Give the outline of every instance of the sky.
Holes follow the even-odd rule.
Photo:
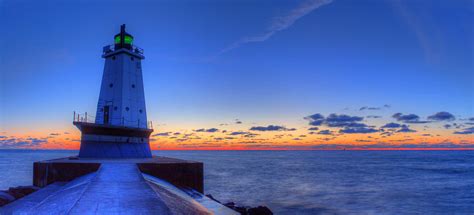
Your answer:
[[[72,125],[73,113],[95,113],[103,70],[102,47],[111,44],[121,24],[127,24],[127,31],[134,36],[134,44],[144,49],[145,59],[142,63],[148,119],[155,125],[151,141],[152,149],[214,149],[218,150],[269,149],[281,150],[348,149],[474,149],[474,37],[473,32],[474,2],[467,0],[448,1],[396,0],[261,0],[257,1],[243,0],[221,1],[213,0],[173,1],[68,1],[0,0],[0,148],[79,149],[81,132]]]

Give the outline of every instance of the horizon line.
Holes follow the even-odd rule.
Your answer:
[[[256,149],[258,148],[242,149],[223,149],[211,148],[191,149],[169,148],[164,149],[153,149],[150,151],[474,151],[474,148],[361,148],[339,149],[332,149],[328,148],[316,149],[301,149],[281,148],[283,149],[275,148],[262,148]],[[0,148],[0,150],[20,150],[51,151],[55,150],[60,151],[79,151],[79,149],[52,148]]]

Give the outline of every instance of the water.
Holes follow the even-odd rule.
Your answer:
[[[201,161],[205,163],[205,193],[210,193],[222,202],[233,201],[240,204],[255,206],[260,205],[267,205],[277,214],[474,214],[474,151],[468,151],[157,151],[156,155]],[[32,161],[63,157],[78,154],[74,151],[18,151],[0,150],[0,190],[12,186],[32,184]]]

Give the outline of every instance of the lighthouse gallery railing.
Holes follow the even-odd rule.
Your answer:
[[[103,49],[103,54],[105,54],[116,51],[115,44],[111,44],[111,45],[104,46]],[[134,53],[142,55],[144,54],[144,50],[143,49],[138,47],[139,46],[131,45],[131,49],[130,51]]]
[[[138,121],[140,120],[134,121],[126,120],[123,118],[120,119],[120,124],[115,123],[112,125],[127,127],[140,128],[153,129],[153,126],[152,121],[142,122]],[[97,124],[95,120],[95,116],[90,115],[86,111],[84,114],[78,113],[74,112],[73,122],[90,123],[92,123]],[[129,126],[132,125],[137,125],[137,127],[133,126]],[[104,124],[102,123],[97,123],[100,124]]]

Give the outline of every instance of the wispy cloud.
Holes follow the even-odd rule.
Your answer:
[[[274,18],[272,23],[268,27],[265,32],[257,35],[245,37],[233,43],[227,47],[222,50],[219,54],[223,54],[239,47],[245,44],[250,43],[259,42],[263,42],[270,38],[275,34],[280,31],[282,31],[292,26],[296,21],[315,10],[320,7],[330,3],[334,0],[309,0],[304,2],[296,8],[292,9],[289,13],[284,16]]]
[[[425,58],[427,62],[433,64],[438,63],[441,59],[442,50],[441,49],[443,43],[442,38],[441,32],[438,27],[439,26],[434,25],[432,19],[436,16],[427,12],[426,7],[420,8],[416,13],[410,9],[410,1],[404,0],[398,0],[396,1],[391,1],[394,5],[396,10],[404,20],[408,26],[412,29],[420,45],[423,50]],[[423,21],[425,20],[431,21],[432,22]]]

